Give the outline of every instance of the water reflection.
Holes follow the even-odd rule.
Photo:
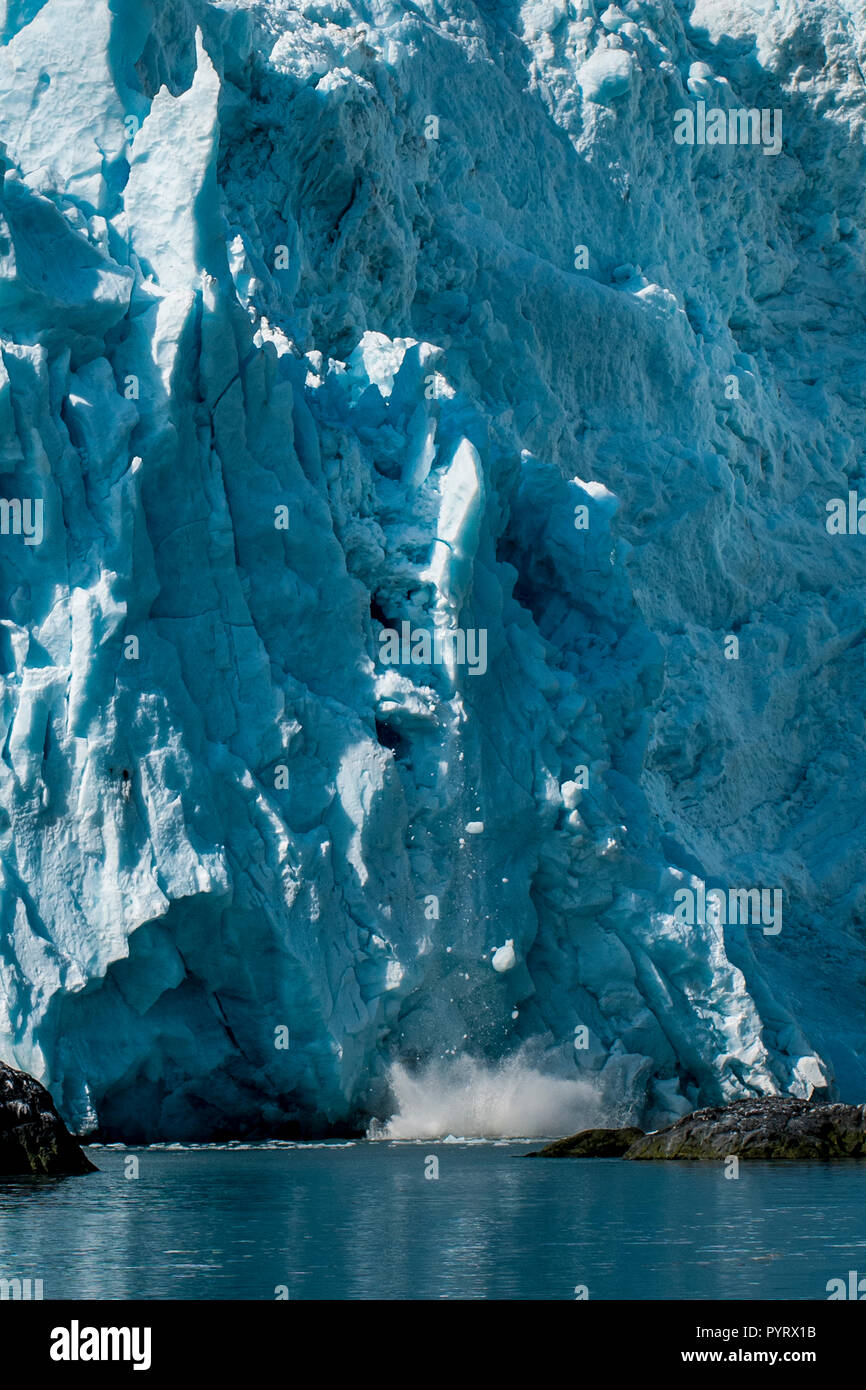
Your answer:
[[[591,1299],[787,1299],[824,1298],[827,1281],[856,1268],[866,1273],[866,1228],[863,1213],[866,1164],[741,1164],[739,1179],[725,1180],[723,1164],[524,1160],[526,1145],[361,1144],[270,1150],[139,1150],[139,1178],[128,1178],[124,1151],[99,1150],[100,1172],[81,1178],[0,1178],[0,1278],[42,1278],[45,1298],[132,1298],[273,1299],[280,1285],[295,1299],[570,1299],[578,1285],[587,1285]],[[430,1154],[439,1159],[438,1178],[425,1178]]]

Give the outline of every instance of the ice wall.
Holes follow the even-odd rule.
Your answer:
[[[249,0],[8,0],[0,52],[0,130],[7,168],[0,206],[0,660],[0,1055],[45,1081],[71,1125],[129,1139],[326,1131],[389,1115],[388,1076],[475,1075],[507,1058],[592,1098],[593,1115],[652,1124],[722,1096],[822,1088],[864,1100],[864,537],[828,533],[825,504],[861,483],[865,391],[863,5],[839,0],[531,1]],[[677,919],[678,889],[780,888],[782,931]],[[676,112],[703,108],[781,111],[782,146],[676,143]],[[382,633],[439,634],[445,659],[389,663]],[[460,634],[475,640],[475,664],[453,659]]]

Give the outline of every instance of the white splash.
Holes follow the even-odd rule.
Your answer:
[[[520,1053],[498,1064],[487,1064],[467,1056],[436,1062],[412,1073],[402,1064],[393,1065],[389,1078],[396,1105],[395,1112],[385,1124],[373,1120],[368,1136],[372,1139],[430,1139],[458,1136],[464,1138],[524,1138],[565,1135],[603,1122],[598,1095],[589,1081],[548,1075],[527,1063]]]

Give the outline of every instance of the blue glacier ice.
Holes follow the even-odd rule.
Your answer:
[[[829,533],[826,506],[862,482],[866,376],[864,215],[866,14],[853,0],[300,0],[8,0],[0,9],[0,136],[5,146],[0,227],[0,1056],[42,1080],[75,1130],[129,1140],[340,1131],[378,1120],[390,1134],[554,1132],[601,1119],[651,1126],[721,1098],[775,1091],[866,1099],[866,892],[864,680],[866,537]],[[783,929],[678,918],[675,894],[717,888],[781,889]],[[780,111],[782,147],[675,142],[676,111]],[[484,639],[483,660],[384,660],[387,633]]]

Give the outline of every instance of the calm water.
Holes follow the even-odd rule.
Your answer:
[[[587,1285],[591,1299],[824,1299],[827,1280],[855,1269],[866,1275],[866,1164],[741,1164],[739,1180],[725,1180],[723,1164],[627,1163],[617,1160],[521,1160],[528,1144],[355,1144],[277,1148],[176,1150],[89,1150],[101,1173],[76,1179],[0,1179],[0,1277],[42,1278],[45,1298],[274,1299],[276,1286],[286,1285],[291,1299],[573,1299],[576,1285]],[[439,1180],[424,1178],[429,1154],[439,1159]],[[125,1177],[132,1155],[139,1160],[139,1178]]]

